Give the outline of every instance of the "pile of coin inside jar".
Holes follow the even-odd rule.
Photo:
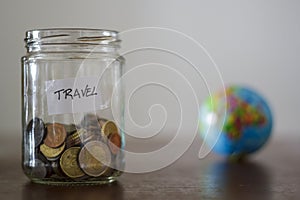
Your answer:
[[[116,176],[120,171],[116,170],[114,166],[118,165],[119,160],[118,156],[122,143],[120,134],[118,128],[114,122],[109,120],[104,119],[92,114],[86,114],[80,124],[77,125],[73,124],[49,123],[45,124],[42,119],[36,118],[32,119],[27,125],[26,132],[34,143],[35,154],[34,163],[34,167],[30,169],[28,175],[34,178],[42,178],[67,179],[81,180],[97,178],[102,178]]]

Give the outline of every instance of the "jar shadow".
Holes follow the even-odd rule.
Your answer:
[[[70,200],[79,199],[90,200],[99,199],[103,199],[107,200],[114,199],[123,199],[123,186],[117,181],[112,183],[104,185],[86,186],[56,186],[36,184],[31,182],[26,183],[23,187],[22,192],[22,200],[37,200],[58,199]]]

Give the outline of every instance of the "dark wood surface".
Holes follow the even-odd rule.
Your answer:
[[[200,160],[198,158],[199,145],[197,139],[186,153],[177,161],[170,166],[155,172],[143,174],[123,174],[119,179],[119,181],[109,185],[95,186],[86,186],[64,187],[40,185],[31,183],[23,173],[21,167],[21,139],[18,137],[4,137],[2,134],[1,138],[0,155],[1,160],[0,169],[0,200],[9,199],[39,200],[52,199],[63,199],[67,200],[80,199],[88,200],[97,199],[136,199],[140,200],[151,199],[228,199],[232,200],[237,199],[265,200],[272,199],[300,199],[300,137],[295,136],[288,139],[274,136],[264,149],[252,156],[248,161],[238,164],[231,163],[222,158],[212,154],[204,159]]]

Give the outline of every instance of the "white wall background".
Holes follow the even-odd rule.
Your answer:
[[[0,120],[1,134],[11,133],[13,131],[20,135],[21,123],[21,70],[20,59],[25,53],[23,39],[26,30],[36,28],[61,27],[83,27],[112,29],[123,31],[140,27],[161,27],[173,29],[187,34],[203,45],[211,55],[219,67],[225,83],[239,83],[249,85],[257,89],[268,99],[273,109],[275,117],[275,128],[276,134],[297,134],[299,130],[300,96],[299,92],[300,38],[300,2],[296,0],[275,0],[263,1],[259,0],[249,1],[238,0],[218,1],[213,0],[207,1],[144,0],[128,1],[102,1],[98,0],[68,1],[54,0],[50,1],[34,0],[21,1],[13,0],[1,0],[0,5],[0,34],[1,46],[0,63],[1,67],[0,80],[1,101],[0,108]],[[134,103],[131,107],[133,118],[142,125],[148,122],[147,110],[152,103],[163,103],[169,112],[169,125],[164,128],[174,129],[178,120],[178,109],[173,97],[165,97],[165,92],[159,88],[148,87],[147,92],[138,91],[133,99]],[[167,55],[156,55],[157,52],[145,52],[128,55],[128,62],[127,69],[133,68],[135,65],[162,60],[176,69],[180,69],[179,65],[181,61]],[[198,85],[199,77],[193,77],[194,72],[189,70],[182,70],[195,87],[200,102],[208,94],[201,80]],[[150,41],[163,42],[159,36],[154,34],[148,38],[129,38],[124,44],[132,44],[136,41]],[[215,72],[207,70],[204,63],[199,63],[206,75],[206,79],[213,84],[215,79]],[[158,120],[162,119],[161,111],[153,109],[153,117]],[[157,78],[157,72],[149,73],[137,77],[142,79],[153,76]],[[188,117],[184,118],[191,123],[195,123],[195,112]],[[197,52],[191,47],[190,52],[191,56],[203,55],[203,52]],[[178,48],[185,44],[184,39],[178,45],[175,40],[173,45]],[[177,88],[182,84],[174,83]],[[182,101],[188,102],[189,96]]]

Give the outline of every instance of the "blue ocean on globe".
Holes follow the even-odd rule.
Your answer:
[[[209,147],[211,147],[214,152],[227,156],[234,155],[246,155],[255,152],[263,146],[271,135],[273,123],[271,110],[264,98],[253,90],[245,87],[237,86],[229,86],[225,88],[225,90],[214,94],[210,97],[207,98],[201,106],[199,117],[199,127],[201,136]]]

